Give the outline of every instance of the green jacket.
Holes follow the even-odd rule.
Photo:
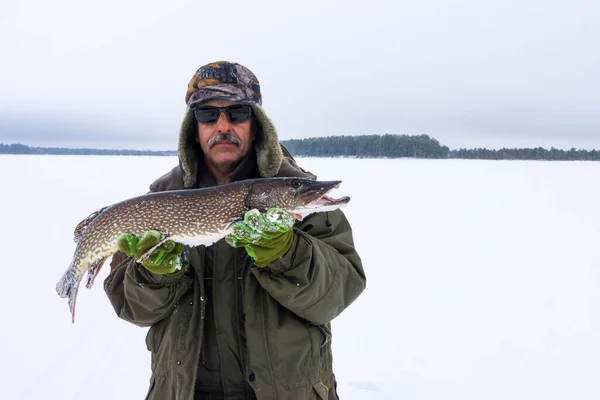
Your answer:
[[[105,280],[104,287],[110,301],[119,317],[142,327],[150,327],[146,340],[151,356],[152,375],[147,399],[193,400],[207,312],[204,273],[211,270],[214,276],[212,284],[214,315],[210,318],[235,318],[242,326],[239,332],[218,332],[219,340],[226,341],[237,335],[241,346],[241,360],[232,360],[243,366],[246,381],[259,400],[337,399],[332,363],[330,322],[352,303],[365,289],[366,279],[360,258],[354,247],[351,226],[342,211],[313,214],[296,225],[293,245],[288,253],[264,269],[255,268],[244,249],[235,249],[222,240],[208,247],[202,246],[187,249],[191,268],[187,273],[175,278],[154,275],[130,258],[124,258]],[[182,173],[178,167],[151,185],[151,191],[184,189]],[[284,158],[278,176],[308,176],[291,158]],[[224,387],[237,376],[228,376],[227,360],[221,360]],[[200,176],[198,186],[213,184]]]

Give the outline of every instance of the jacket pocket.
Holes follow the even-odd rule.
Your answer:
[[[328,400],[329,396],[329,388],[324,384],[322,380],[319,381],[313,385],[313,388],[316,393],[318,397],[317,398],[321,400]]]
[[[163,335],[164,335],[166,322],[164,319],[149,327],[146,337],[146,346],[149,351],[153,353],[157,352]]]

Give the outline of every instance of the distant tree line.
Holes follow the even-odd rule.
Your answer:
[[[396,135],[387,134],[383,135],[341,136],[320,137],[301,139],[286,140],[282,142],[294,156],[315,157],[346,157],[369,158],[399,158],[403,157],[420,158],[445,158],[468,159],[497,160],[573,160],[600,161],[600,150],[580,150],[573,148],[569,150],[560,150],[553,147],[549,150],[540,147],[532,148],[520,148],[492,150],[483,148],[451,150],[446,146],[441,145],[437,140],[426,135]]]
[[[572,148],[568,150],[557,149],[553,147],[549,150],[539,147],[535,148],[520,148],[510,149],[504,148],[497,150],[490,150],[482,148],[474,149],[463,149],[450,151],[449,158],[472,159],[501,160],[549,160],[572,161],[580,160],[581,161],[596,161],[600,160],[600,151],[596,150],[584,150]]]
[[[437,140],[425,135],[398,135],[386,134],[384,135],[338,136],[285,140],[281,142],[293,155],[313,157],[335,157],[340,156],[366,158],[399,158],[403,157],[422,158],[447,158],[450,152],[449,147],[440,145]]]
[[[565,150],[557,149],[553,147],[548,150],[541,147],[531,148],[520,148],[492,150],[484,148],[451,150],[446,146],[442,145],[435,139],[427,135],[398,135],[387,134],[383,135],[335,136],[285,140],[281,141],[292,155],[302,157],[344,157],[367,158],[421,158],[444,159],[449,158],[460,159],[505,160],[529,160],[600,161],[600,151],[575,149]],[[31,147],[21,144],[0,144],[0,154],[32,154],[75,155],[124,155],[147,156],[177,156],[177,151],[124,150],[80,149]]]
[[[161,151],[139,150],[127,150],[93,149],[52,148],[32,147],[21,144],[12,144],[8,145],[0,143],[0,154],[48,155],[122,155],[145,156],[170,156],[177,155],[177,151]]]

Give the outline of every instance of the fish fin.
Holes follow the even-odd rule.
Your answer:
[[[87,289],[91,289],[93,285],[95,278],[96,278],[98,273],[104,264],[108,256],[103,258],[96,261],[89,267],[88,272],[86,287]]]
[[[78,289],[80,282],[73,277],[72,270],[71,266],[60,279],[56,286],[56,290],[58,294],[61,298],[68,298],[68,303],[72,316],[72,323],[74,323],[75,306]]]
[[[148,250],[136,261],[141,262],[142,262],[146,260],[154,250],[166,241],[170,239],[170,236],[165,236],[152,247]]]
[[[79,223],[77,225],[74,231],[74,239],[75,243],[78,243],[81,239],[85,230],[90,223],[101,213],[110,206],[107,206],[95,211]]]
[[[72,323],[74,323],[75,319],[75,308],[77,295],[78,291],[79,283],[78,281],[72,289],[69,295],[68,302],[71,313],[72,319]]]
[[[56,286],[56,290],[59,297],[64,298],[68,297],[72,288],[73,279],[71,272],[71,266],[63,275],[59,281]]]

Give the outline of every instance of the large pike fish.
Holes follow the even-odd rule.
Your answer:
[[[282,208],[300,219],[315,212],[331,211],[347,204],[350,200],[348,196],[338,199],[328,198],[327,193],[338,187],[341,181],[320,181],[297,178],[261,178],[220,185],[208,188],[159,192],[142,195],[105,207],[93,213],[77,225],[74,235],[77,245],[70,265],[56,286],[59,297],[67,298],[74,323],[76,297],[80,283],[87,272],[87,289],[91,288],[95,278],[107,258],[117,252],[117,239],[120,234],[128,232],[140,236],[149,229],[163,233],[163,238],[157,245],[168,239],[190,246],[209,245],[223,238],[231,232],[231,224],[242,219],[246,212],[253,209],[264,211],[272,207]]]

